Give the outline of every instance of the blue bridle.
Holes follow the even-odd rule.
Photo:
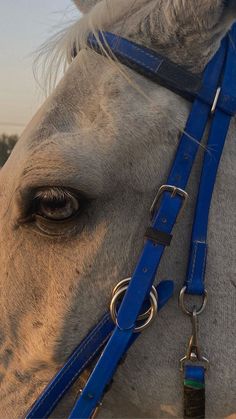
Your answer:
[[[204,397],[205,373],[208,361],[200,353],[197,342],[197,319],[205,307],[207,298],[204,281],[207,253],[207,234],[210,205],[218,168],[231,118],[236,112],[236,55],[234,47],[236,43],[236,24],[222,42],[220,48],[206,68],[202,78],[192,74],[151,50],[110,33],[99,34],[99,40],[92,34],[88,40],[88,45],[99,53],[105,55],[110,54],[122,63],[143,75],[192,101],[193,105],[178,147],[176,154],[166,185],[162,185],[153,204],[151,222],[145,235],[146,240],[138,262],[119,307],[114,324],[108,311],[79,345],[62,368],[43,392],[27,414],[27,418],[47,418],[61,399],[86,368],[100,355],[94,368],[71,413],[70,418],[89,418],[102,400],[104,393],[124,355],[141,333],[134,333],[137,326],[137,318],[144,309],[150,294],[156,275],[164,250],[171,242],[173,228],[180,213],[188,198],[186,188],[200,144],[208,122],[210,126],[207,148],[212,153],[205,152],[193,225],[187,275],[180,296],[180,304],[184,312],[192,318],[193,330],[186,355],[181,361],[184,377],[184,417],[204,417]],[[173,281],[163,281],[156,287],[158,298],[158,310],[162,308],[173,294]],[[202,307],[189,310],[185,305],[185,298],[187,294],[202,296]]]

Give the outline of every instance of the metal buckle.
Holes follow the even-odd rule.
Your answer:
[[[150,305],[149,309],[145,312],[139,315],[136,322],[145,321],[141,325],[137,325],[134,330],[135,333],[139,333],[146,329],[153,321],[157,313],[158,307],[157,300],[158,302],[158,297],[156,289],[153,285],[150,294]],[[110,305],[110,311],[111,317],[114,323],[119,327],[117,320],[117,303],[125,293],[129,285],[131,278],[126,278],[118,283],[113,290],[112,295],[112,299]]]
[[[154,215],[156,211],[157,205],[160,199],[162,194],[165,192],[170,192],[172,193],[171,197],[176,197],[174,196],[178,195],[183,198],[183,203],[180,214],[183,211],[186,205],[188,197],[188,193],[184,190],[175,186],[171,185],[162,185],[159,190],[154,200],[150,209],[151,218],[153,218]]]
[[[192,319],[192,334],[189,340],[188,346],[187,349],[186,354],[180,361],[180,370],[183,371],[184,366],[186,362],[191,362],[195,363],[196,362],[203,363],[206,370],[209,366],[209,360],[203,356],[201,356],[200,350],[198,342],[198,321],[197,316],[198,316],[196,308],[193,309],[191,321]]]

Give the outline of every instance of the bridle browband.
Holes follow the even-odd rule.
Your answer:
[[[209,361],[201,355],[197,340],[198,318],[206,306],[207,294],[204,283],[204,278],[207,254],[207,238],[208,222],[211,200],[219,164],[231,118],[236,112],[236,54],[231,40],[236,41],[236,24],[222,42],[220,48],[206,68],[203,77],[193,74],[153,51],[110,33],[100,33],[98,40],[93,34],[88,37],[88,46],[104,56],[108,54],[135,71],[193,102],[192,109],[180,140],[176,155],[166,184],[161,186],[151,208],[151,223],[146,232],[144,247],[132,277],[121,282],[114,288],[110,309],[79,345],[62,368],[49,384],[27,414],[27,418],[47,418],[61,399],[85,369],[100,355],[99,359],[72,411],[70,418],[90,418],[96,410],[122,358],[144,328],[151,323],[157,311],[165,305],[173,294],[173,281],[161,281],[157,287],[153,286],[158,267],[166,246],[170,246],[172,230],[183,207],[187,203],[188,194],[185,190],[199,146],[207,125],[210,121],[210,128],[207,146],[214,150],[214,159],[207,151],[204,157],[192,233],[188,270],[179,300],[182,311],[191,318],[193,330],[185,357],[181,359],[181,368],[183,372],[184,388],[184,418],[203,418],[205,414],[205,373]],[[185,294],[202,296],[202,306],[191,310],[185,307]]]
[[[121,63],[138,73],[178,94],[188,100],[193,101],[200,89],[202,81],[202,75],[195,75],[161,55],[152,50],[139,45],[126,39],[113,34],[105,32],[99,34],[99,42],[95,35],[90,35],[88,39],[88,44],[90,48],[101,54],[106,56],[106,54],[112,58],[116,58]]]
[[[126,66],[150,80],[168,89],[191,102],[198,98],[208,105],[212,107],[216,98],[216,91],[209,86],[205,86],[202,90],[203,74],[193,74],[185,68],[173,62],[155,51],[149,49],[131,41],[108,32],[98,34],[98,38],[91,34],[88,38],[88,46],[101,55],[115,59]],[[236,99],[231,97],[226,97],[221,94],[217,99],[217,107],[223,111],[233,116],[236,108]],[[75,47],[73,53],[74,58],[77,53]]]

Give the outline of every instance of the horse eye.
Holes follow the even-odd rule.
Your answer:
[[[38,215],[46,219],[56,221],[62,221],[70,218],[76,214],[80,209],[80,205],[79,198],[74,194],[68,191],[58,188],[51,189],[45,189],[37,192],[33,200],[33,211],[34,215]]]

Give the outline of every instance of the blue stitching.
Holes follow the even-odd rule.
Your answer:
[[[151,67],[145,64],[145,62],[141,61],[136,58],[133,57],[127,53],[124,53],[122,50],[122,55],[132,60],[133,62],[138,63],[144,66],[144,68],[145,68],[152,71],[158,71],[158,70],[162,64],[164,60],[163,60],[156,64],[159,64],[155,70]],[[135,48],[140,50],[143,54],[148,55],[149,55],[157,61],[157,58],[143,51],[136,47]]]
[[[204,282],[204,278],[205,268],[206,262],[207,250],[207,246],[205,246],[204,251],[204,257],[203,264],[202,268],[201,277],[202,282]]]
[[[187,282],[188,286],[192,286],[191,285],[193,281],[193,278],[195,271],[197,255],[198,247],[199,244],[203,244],[205,245],[204,252],[204,258],[201,272],[200,276],[203,283],[204,275],[204,270],[206,261],[207,251],[206,243],[203,241],[196,241],[195,243],[194,241],[194,246],[193,259],[191,273],[189,280]]]
[[[119,45],[116,49],[112,47],[113,50],[117,52],[122,53],[123,56],[130,59],[135,63],[138,63],[144,66],[144,68],[145,68],[152,71],[157,72],[164,60],[165,59],[161,59],[152,54],[145,51],[136,45],[132,43],[131,45],[134,50],[135,49],[145,55],[154,59],[158,65],[155,69],[145,64],[145,62],[141,61],[136,58],[135,58],[127,53],[124,52],[119,49]],[[126,40],[122,39],[121,38],[121,42],[125,43],[123,44],[128,44],[130,45]]]
[[[67,383],[66,388],[65,386],[59,395],[58,395],[57,399],[54,400],[51,405],[47,412],[45,414],[46,417],[50,412],[52,408],[53,409],[63,394],[70,386],[74,379],[78,377],[78,376],[82,370],[86,365],[92,358],[93,357],[95,352],[88,358],[88,360],[84,362],[84,363],[71,380]],[[97,349],[98,350],[103,346],[107,339],[110,335],[110,333],[103,341],[99,346]]]
[[[194,274],[196,262],[197,253],[197,249],[198,243],[196,242],[195,241],[194,246],[193,260],[191,274],[189,279],[188,284],[191,285]]]
[[[101,324],[98,325],[92,332],[88,340],[84,342],[79,351],[74,358],[71,359],[70,363],[68,363],[67,367],[62,373],[55,381],[52,387],[51,387],[47,390],[46,391],[44,395],[35,407],[37,412],[37,409],[41,406],[45,399],[49,396],[51,392],[64,376],[65,374],[71,366],[77,359],[78,357],[81,353],[88,345],[96,334],[100,331],[100,329],[106,322],[110,315],[108,312]],[[96,351],[97,350],[95,350],[89,359],[93,356]]]

